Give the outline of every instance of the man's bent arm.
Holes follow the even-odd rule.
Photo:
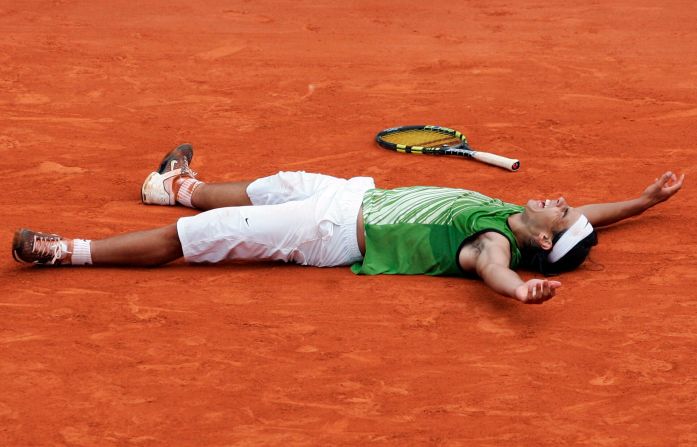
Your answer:
[[[679,179],[673,172],[667,172],[646,188],[644,192],[637,198],[625,201],[610,203],[605,203],[585,205],[578,208],[579,211],[585,215],[594,227],[600,227],[610,225],[630,217],[638,215],[650,208],[672,197],[682,186],[684,179],[684,173]]]
[[[508,239],[496,233],[488,233],[479,237],[482,245],[475,264],[476,273],[491,289],[499,293],[529,304],[539,304],[553,297],[557,288],[561,286],[560,282],[541,279],[532,279],[526,282],[521,279],[519,275],[508,267],[510,260],[510,251]]]

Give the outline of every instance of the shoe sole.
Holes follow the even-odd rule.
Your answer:
[[[189,164],[193,158],[193,148],[191,144],[182,144],[177,147],[168,153],[163,159],[157,171],[161,175],[165,173],[171,161],[177,158],[181,155],[185,158]]]

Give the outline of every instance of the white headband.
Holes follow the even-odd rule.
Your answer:
[[[550,263],[554,263],[561,259],[565,255],[582,240],[592,233],[593,229],[592,225],[588,221],[586,217],[582,214],[578,220],[566,231],[554,245],[548,256],[548,260]]]

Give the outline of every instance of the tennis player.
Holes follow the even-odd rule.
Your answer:
[[[321,267],[350,265],[356,274],[405,274],[478,276],[494,291],[526,303],[541,303],[553,297],[561,285],[559,281],[537,278],[523,281],[514,269],[521,267],[535,270],[547,276],[574,269],[581,264],[597,241],[595,228],[606,226],[639,214],[674,195],[682,186],[684,179],[669,171],[653,182],[636,198],[625,201],[570,207],[564,199],[530,200],[523,206],[511,204],[469,190],[419,186],[387,190],[375,188],[373,179],[366,177],[346,179],[302,172],[282,172],[252,181],[225,183],[203,183],[189,167],[193,154],[192,145],[184,144],[167,153],[158,170],[147,177],[142,187],[142,202],[153,205],[181,205],[206,211],[160,228],[123,234],[99,240],[67,239],[58,235],[19,229],[13,239],[13,255],[17,261],[43,265],[106,265],[157,266],[184,257],[188,263],[212,263],[229,260],[277,260]]]

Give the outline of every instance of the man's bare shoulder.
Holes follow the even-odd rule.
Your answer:
[[[505,255],[510,256],[510,244],[507,238],[503,235],[495,231],[489,231],[479,235],[474,239],[463,246],[458,255],[458,260],[461,268],[467,272],[476,272],[476,266],[482,253],[486,255],[493,256],[493,260]]]

